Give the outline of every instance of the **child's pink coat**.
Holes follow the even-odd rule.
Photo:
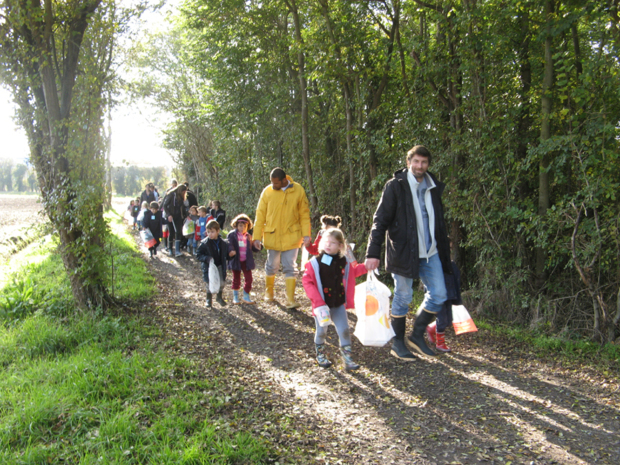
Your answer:
[[[314,258],[305,264],[305,272],[302,279],[302,283],[305,291],[312,304],[312,309],[326,305],[319,289],[320,281],[320,276],[316,276],[315,270],[311,262],[317,258]],[[345,309],[351,309],[355,308],[354,300],[355,290],[355,278],[367,273],[364,263],[347,263],[345,270],[345,275],[347,278],[347,282],[344,281],[346,302]]]

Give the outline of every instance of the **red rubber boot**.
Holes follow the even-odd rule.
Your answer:
[[[426,328],[427,335],[430,342],[434,344],[436,343],[436,322],[434,322],[429,325]]]
[[[449,352],[452,350],[446,345],[445,340],[445,333],[435,332],[436,338],[436,350],[440,352]]]

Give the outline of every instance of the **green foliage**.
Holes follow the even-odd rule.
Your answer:
[[[146,69],[145,78],[131,85],[137,95],[147,96],[174,116],[166,132],[167,147],[178,153],[178,166],[211,196],[221,198],[229,212],[252,214],[270,168],[280,165],[308,190],[313,184],[319,200],[313,218],[325,213],[343,216],[345,233],[356,243],[364,245],[383,183],[404,164],[404,153],[415,144],[425,144],[433,154],[431,169],[448,187],[443,197],[457,258],[467,288],[480,299],[485,315],[524,323],[543,318],[557,330],[567,326],[601,340],[613,339],[615,327],[610,330],[620,277],[619,205],[617,201],[620,112],[618,49],[620,40],[605,2],[555,2],[556,9],[548,15],[542,2],[507,1],[418,3],[414,2],[308,1],[277,0],[261,2],[186,0],[171,34],[151,36],[135,50],[135,64]],[[550,138],[541,139],[545,40],[551,38],[554,82],[551,88]],[[303,54],[308,90],[310,161],[303,160],[299,54]],[[539,207],[543,199],[541,163],[549,176],[549,209]],[[537,251],[542,251],[544,273],[537,274]],[[301,40],[295,34],[295,11],[300,16]],[[587,316],[576,309],[589,308]]]
[[[112,168],[112,183],[114,191],[117,195],[126,196],[139,196],[145,188],[145,185],[149,182],[153,182],[163,196],[165,189],[169,184],[165,168],[161,167],[151,167],[147,168],[132,166],[116,166]]]

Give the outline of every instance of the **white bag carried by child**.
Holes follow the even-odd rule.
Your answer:
[[[195,223],[191,219],[187,218],[184,222],[182,230],[182,233],[184,237],[191,237],[195,232]]]
[[[315,308],[313,311],[314,317],[315,315],[320,326],[323,327],[329,326],[332,322],[331,317],[330,308],[326,305]]]
[[[453,325],[456,336],[457,335],[469,332],[476,332],[477,328],[474,322],[466,308],[462,305],[453,305],[452,307]]]
[[[221,283],[220,274],[218,268],[215,264],[213,259],[211,259],[208,270],[208,275],[209,281],[208,286],[210,294],[215,294],[219,292]]]
[[[374,272],[370,272],[366,282],[356,286],[355,291],[355,306],[357,318],[357,322],[354,334],[364,346],[372,346],[379,347],[383,346],[391,340],[395,335],[390,322],[390,306],[389,299],[391,292],[388,287],[377,279]]]
[[[301,269],[304,270],[306,265],[310,258],[309,255],[309,253],[304,245],[303,247],[302,245],[301,250],[302,250],[301,255]]]

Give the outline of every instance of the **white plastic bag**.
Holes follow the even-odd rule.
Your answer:
[[[195,232],[195,222],[188,218],[186,218],[183,225],[182,232],[183,236],[187,237],[191,237]]]
[[[474,322],[466,308],[462,305],[453,305],[452,307],[453,325],[456,336],[457,335],[469,332],[474,332],[478,331],[476,326]]]
[[[220,278],[220,272],[215,264],[213,259],[211,258],[208,270],[209,284],[208,282],[209,288],[209,292],[212,294],[217,294],[220,290],[221,279]]]
[[[332,322],[331,318],[330,309],[327,305],[314,308],[313,312],[317,319],[320,326],[323,327],[329,326]]]
[[[355,305],[357,318],[357,322],[354,334],[360,341],[362,345],[379,347],[383,346],[391,340],[395,335],[390,322],[390,306],[389,299],[391,292],[388,287],[379,281],[373,272],[370,272],[366,282],[356,286],[355,291]]]
[[[305,246],[302,246],[301,249],[301,269],[304,270],[306,264],[309,260],[310,259],[309,254]]]

